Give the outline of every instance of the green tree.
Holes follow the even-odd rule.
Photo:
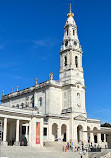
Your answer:
[[[111,128],[111,124],[107,123],[103,123],[105,124],[101,124],[101,127],[107,127]]]

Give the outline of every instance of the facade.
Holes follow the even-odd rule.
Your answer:
[[[95,131],[101,129],[100,124],[100,120],[87,118],[87,114],[85,104],[85,91],[84,74],[82,64],[82,49],[78,38],[77,31],[77,26],[73,17],[75,15],[70,11],[67,16],[68,16],[64,29],[64,33],[63,42],[60,51],[60,64],[59,81],[53,80],[53,75],[51,72],[49,75],[49,80],[42,83],[38,84],[36,78],[36,82],[34,86],[23,90],[18,90],[18,86],[15,93],[11,88],[11,93],[7,95],[2,94],[1,104],[0,109],[0,119],[3,123],[3,136],[2,140],[4,145],[20,145],[24,136],[30,146],[43,146],[43,142],[48,141],[56,141],[54,140],[63,141],[72,141],[77,144],[81,139],[85,144],[90,143],[97,143],[101,145],[105,145],[106,141],[105,134],[101,140],[101,133],[87,133],[83,131],[91,131],[89,130]]]

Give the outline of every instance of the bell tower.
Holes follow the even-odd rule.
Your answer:
[[[84,115],[85,118],[86,116],[85,99],[85,95],[84,76],[82,64],[82,50],[78,37],[77,30],[77,26],[73,17],[74,17],[74,15],[71,10],[71,3],[70,6],[70,10],[68,14],[67,15],[68,17],[66,23],[64,27],[64,35],[60,53],[60,66],[59,79],[63,84],[63,103],[62,110],[64,114],[64,111],[70,111],[71,108],[71,113],[75,116],[80,115]]]
[[[75,84],[76,82],[80,82],[84,85],[83,67],[82,66],[82,48],[81,48],[77,33],[77,26],[73,17],[74,17],[74,15],[71,10],[71,4],[69,4],[70,8],[70,12],[66,15],[68,16],[66,23],[64,27],[64,35],[62,44],[60,52],[60,71],[59,75],[60,81],[61,81],[67,84]]]

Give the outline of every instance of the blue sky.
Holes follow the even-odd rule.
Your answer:
[[[54,73],[54,79],[57,80],[59,79],[59,68],[60,64],[59,55],[60,48],[63,39],[64,27],[69,9],[67,4],[72,3],[72,10],[75,14],[74,18],[78,27],[78,34],[80,42],[82,46],[83,52],[83,64],[86,89],[86,106],[89,119],[90,118],[94,118],[101,119],[102,122],[107,122],[111,123],[111,100],[110,102],[111,94],[111,28],[111,0],[71,0],[39,0],[4,0],[0,0],[0,96],[4,88],[5,94],[10,93],[11,87],[15,90],[18,84],[20,90],[34,85],[36,76],[39,83],[48,80],[50,71]]]

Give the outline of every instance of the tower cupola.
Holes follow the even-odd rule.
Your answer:
[[[80,44],[77,33],[77,27],[75,21],[73,17],[74,17],[74,15],[71,10],[71,4],[69,4],[70,8],[70,12],[66,15],[68,16],[66,23],[64,27],[64,36],[62,45],[61,49],[62,50],[60,51],[65,50],[69,48],[73,48],[76,49],[81,50]]]

